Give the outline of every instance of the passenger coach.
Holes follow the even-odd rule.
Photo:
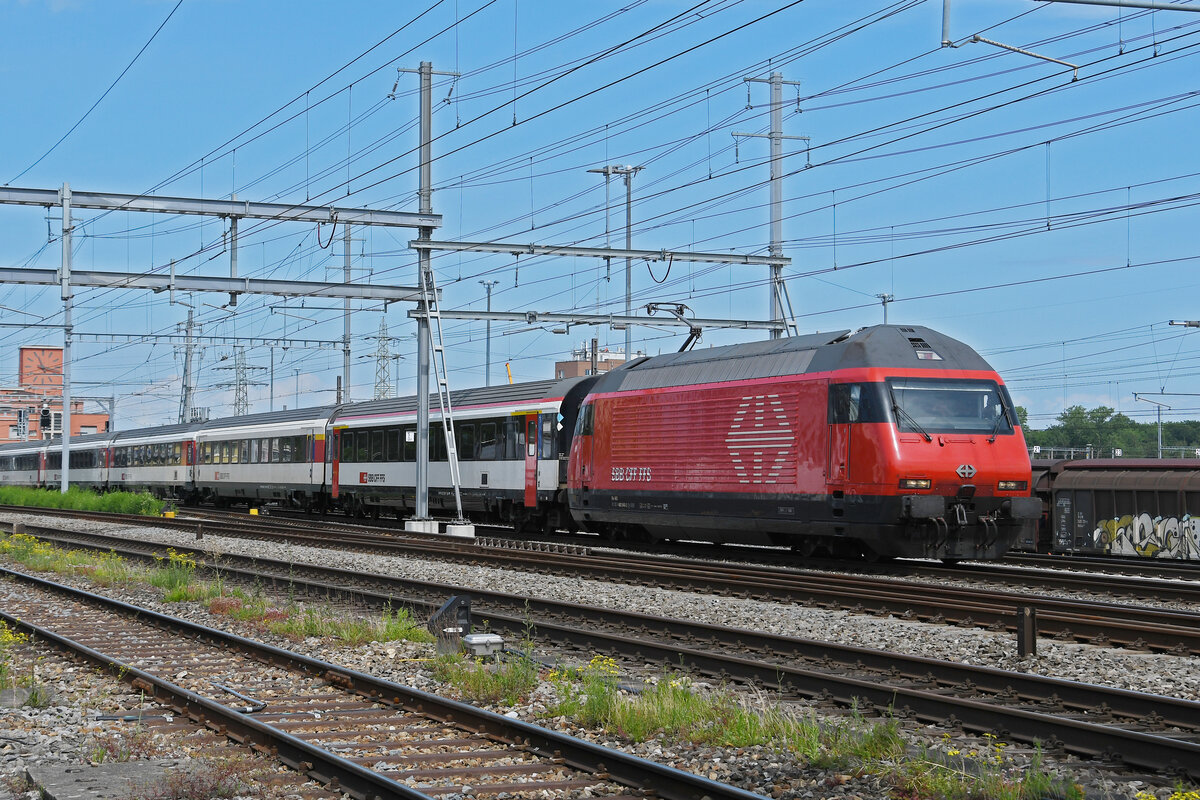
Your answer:
[[[323,507],[323,498],[328,489],[326,461],[326,431],[335,406],[288,410],[213,421],[204,424],[196,433],[195,488],[200,498],[221,505],[244,502],[253,505],[274,501],[290,506],[308,509]]]
[[[565,512],[566,459],[577,409],[591,378],[574,378],[454,391],[451,396],[464,509],[475,517],[525,526],[554,527],[569,525]],[[416,456],[416,397],[375,401],[341,407],[332,422],[335,499],[341,505],[374,515],[386,513],[408,514],[415,508]],[[430,509],[453,513],[455,505],[444,432],[435,401],[430,420],[429,459]]]

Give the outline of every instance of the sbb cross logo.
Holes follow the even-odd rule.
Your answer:
[[[969,479],[975,475],[977,471],[973,465],[965,464],[960,466],[956,469],[956,473],[961,477],[965,479]]]
[[[367,480],[368,472],[360,472],[359,477],[359,484],[366,484]]]

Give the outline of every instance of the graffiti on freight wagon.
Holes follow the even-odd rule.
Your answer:
[[[1127,515],[1103,521],[1093,532],[1093,539],[1096,547],[1111,555],[1117,555],[1192,560],[1200,560],[1200,517],[1193,517],[1186,514],[1181,517],[1151,517],[1147,512],[1139,515]]]

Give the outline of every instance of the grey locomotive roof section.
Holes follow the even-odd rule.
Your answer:
[[[338,407],[334,405],[316,407],[302,408],[260,413],[209,421],[198,426],[200,430],[205,431],[247,426],[292,422],[316,419],[324,419],[330,417]]]
[[[452,409],[461,407],[497,404],[507,404],[540,400],[544,398],[563,397],[570,388],[583,378],[570,378],[561,380],[557,379],[456,390],[450,392],[450,401]],[[342,406],[334,419],[342,419],[383,414],[414,413],[417,408],[417,397],[416,395],[394,399],[369,401]],[[436,413],[440,405],[436,394],[431,396],[431,411]]]
[[[888,368],[913,368],[933,370],[992,370],[991,366],[976,352],[966,344],[926,327],[911,325],[880,325],[862,329],[846,339],[822,348],[814,357],[807,371],[816,372],[869,367]],[[931,360],[917,358],[918,346],[914,346],[914,340],[922,341],[941,359]]]
[[[594,392],[628,391],[782,376],[806,372],[817,350],[845,336],[849,330],[753,342],[656,356],[618,368],[601,377]]]
[[[923,326],[882,325],[865,328],[851,335],[848,330],[717,347],[656,356],[618,368],[601,377],[594,389],[597,393],[638,390],[726,382],[864,367],[902,367],[935,370],[992,370],[985,360],[965,344]],[[918,359],[918,348],[932,350],[941,360]]]

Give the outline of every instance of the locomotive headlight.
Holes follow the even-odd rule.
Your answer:
[[[997,485],[998,490],[1005,491],[1018,491],[1027,489],[1027,481],[1000,480]]]
[[[905,478],[900,480],[900,488],[905,489],[931,489],[931,480],[927,478]]]

